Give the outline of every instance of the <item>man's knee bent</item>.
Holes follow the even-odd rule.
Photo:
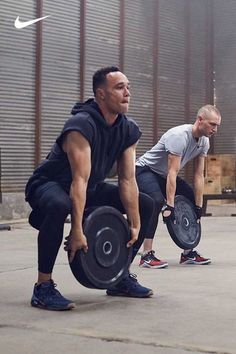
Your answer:
[[[45,206],[46,212],[46,213],[55,214],[59,217],[66,217],[71,211],[72,205],[71,200],[68,195],[68,197],[58,195],[51,198],[48,201]]]
[[[156,206],[154,200],[148,195],[144,193],[139,193],[139,202],[140,214],[142,215],[143,211],[146,214],[152,215],[154,211],[155,209],[156,211]]]

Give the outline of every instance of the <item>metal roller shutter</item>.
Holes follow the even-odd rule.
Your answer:
[[[188,30],[189,40],[189,57],[188,61],[189,67],[188,75],[189,73],[188,83],[189,87],[186,87],[188,100],[189,117],[186,117],[186,122],[190,123],[194,123],[198,109],[206,103],[213,103],[206,101],[207,97],[206,77],[207,77],[206,69],[208,68],[206,61],[208,58],[206,51],[208,45],[207,41],[206,30],[207,18],[208,14],[206,10],[206,0],[200,0],[196,1],[192,0],[189,4],[188,22],[189,26]],[[192,161],[185,167],[185,176],[189,183],[193,183],[194,166]],[[213,45],[210,42],[209,45]]]
[[[190,122],[193,123],[195,119],[198,109],[205,104],[210,102],[206,102],[206,35],[206,25],[207,21],[206,2],[205,0],[199,0],[197,1],[191,1],[190,6],[190,70],[190,85],[189,89],[190,99]],[[203,30],[199,30],[200,27]]]
[[[236,125],[235,121],[236,103],[236,73],[235,69],[236,47],[236,20],[236,2],[233,0],[228,0],[226,6],[225,1],[215,0],[214,3],[214,22],[215,26],[214,31],[214,58],[215,80],[215,85],[216,105],[221,112],[222,118],[222,124],[217,135],[214,137],[214,153],[236,153]]]
[[[159,43],[158,86],[159,92],[158,103],[159,107],[158,132],[159,137],[169,128],[185,123],[185,20],[184,16],[185,12],[185,0],[171,0],[173,1],[159,0]]]
[[[119,52],[120,8],[120,1],[118,0],[109,1],[105,0],[86,0],[86,25],[85,34],[86,40],[85,55],[86,59],[85,82],[85,98],[93,97],[92,86],[92,76],[95,71],[101,67],[114,65],[119,67]]]
[[[125,26],[124,31],[125,35],[124,42],[124,70],[131,84],[131,102],[129,112],[129,116],[134,118],[134,119],[139,125],[143,133],[137,150],[138,155],[140,155],[150,148],[153,144],[153,117],[154,113],[153,102],[153,29],[154,25],[153,6],[153,1],[135,0],[125,1],[125,17],[124,22]]]
[[[32,25],[26,28],[18,30],[14,27],[14,21],[18,15],[21,20],[26,21],[35,18],[35,3],[30,0],[1,0],[0,7],[1,59],[0,109],[0,140],[2,168],[2,192],[16,192],[23,191],[27,178],[32,172],[34,161],[34,120],[35,108],[34,103],[35,93],[34,88],[35,66],[35,43],[36,27]]]
[[[158,109],[158,138],[170,128],[185,123],[185,89],[186,91],[185,72],[186,31],[185,22],[185,0],[173,0],[169,1],[163,0],[159,0],[159,27],[158,31],[159,35],[158,52]],[[179,175],[183,177],[185,171],[181,171]]]
[[[71,0],[67,2],[60,0],[54,1],[45,1],[43,11],[44,15],[52,15],[44,21],[43,30],[42,68],[42,138],[41,157],[44,158],[49,151],[56,137],[61,130],[66,120],[69,116],[72,107],[79,98],[80,90],[79,76],[80,64],[80,1],[76,0]]]

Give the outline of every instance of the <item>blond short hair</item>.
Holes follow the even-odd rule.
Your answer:
[[[221,115],[219,111],[215,106],[208,104],[204,106],[199,109],[197,113],[197,117],[202,116],[206,117],[209,113],[215,113],[217,116],[221,117]]]

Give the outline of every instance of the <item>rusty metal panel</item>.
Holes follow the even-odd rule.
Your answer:
[[[222,115],[222,124],[217,134],[214,139],[214,153],[236,153],[236,72],[235,68],[236,60],[236,2],[233,0],[224,1],[216,0],[214,2],[214,58],[215,82],[215,102]]]
[[[125,1],[124,16],[124,71],[127,75],[131,84],[131,102],[129,111],[129,115],[138,123],[143,133],[139,143],[137,151],[138,155],[142,154],[153,145],[153,116],[154,112],[153,103],[153,34],[154,25],[153,6],[153,1],[134,0]]]
[[[20,20],[25,21],[35,18],[35,3],[30,0],[1,0],[0,5],[0,41],[1,47],[0,108],[0,138],[2,178],[2,192],[14,192],[23,191],[27,178],[31,174],[34,163],[34,78],[36,28],[34,25],[21,29],[14,28],[14,22],[17,16],[20,16]]]
[[[42,113],[41,122],[42,120],[41,136],[41,158],[43,159],[47,154],[56,137],[61,130],[66,120],[69,116],[71,109],[75,102],[78,101],[80,93],[79,77],[80,59],[80,1],[74,0],[67,2],[60,0],[58,1],[44,0],[43,15],[52,15],[44,21],[42,40]]]
[[[85,67],[85,85],[84,92],[85,99],[93,97],[92,86],[92,74],[101,67],[114,65],[119,67],[119,58],[120,12],[120,1],[118,0],[109,1],[105,0],[86,0],[86,12],[85,35],[86,40],[85,51],[85,56],[86,60]]]

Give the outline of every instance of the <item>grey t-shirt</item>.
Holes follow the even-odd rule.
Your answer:
[[[193,125],[191,124],[185,124],[170,129],[165,133],[162,136],[155,146],[154,146],[143,155],[136,161],[136,166],[148,166],[155,172],[165,177],[166,177],[168,169],[168,154],[170,153],[181,157],[181,163],[180,168],[183,168],[187,162],[193,159],[200,154],[207,155],[209,147],[209,138],[204,136],[199,138],[198,141],[193,137],[192,131]]]

